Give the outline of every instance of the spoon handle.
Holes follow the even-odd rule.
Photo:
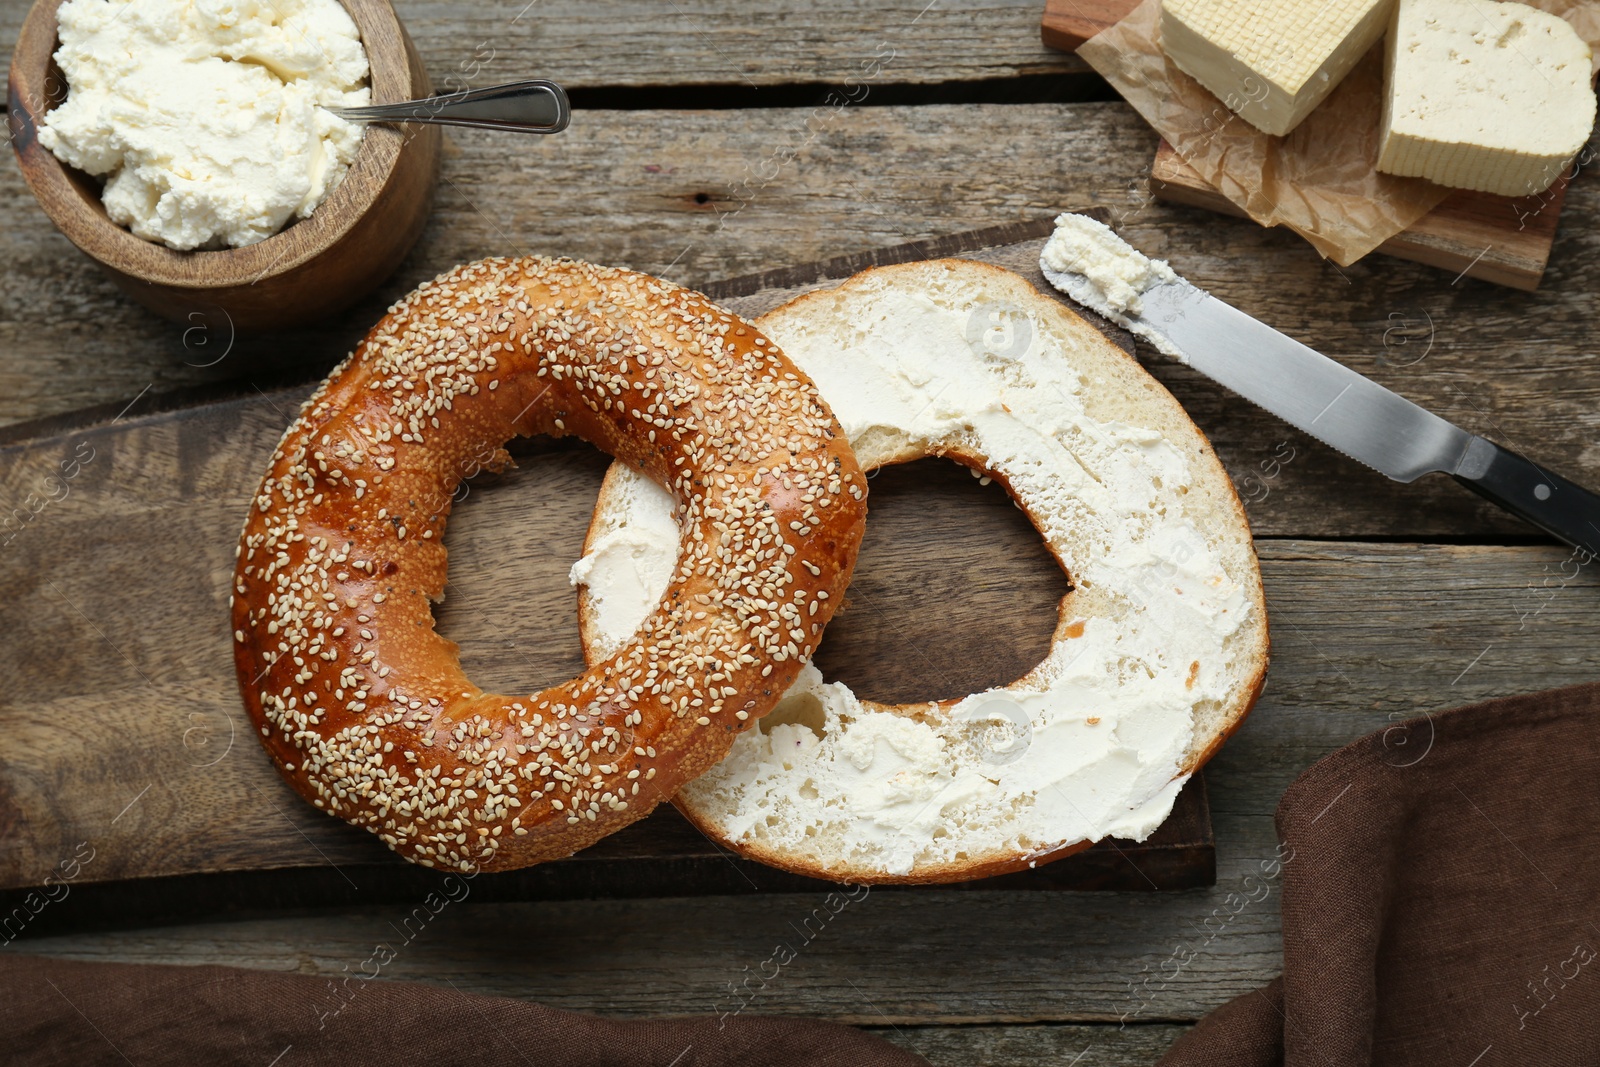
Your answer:
[[[342,118],[356,122],[417,122],[543,134],[556,134],[568,126],[571,115],[568,97],[560,86],[548,80],[528,80],[404,102],[360,107],[326,109]]]

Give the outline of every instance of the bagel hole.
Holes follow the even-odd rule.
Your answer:
[[[758,727],[763,734],[770,734],[774,727],[781,725],[798,725],[808,729],[820,739],[825,733],[825,710],[820,700],[813,693],[801,692],[783,698],[773,710],[758,721]]]
[[[462,668],[473,683],[492,693],[533,693],[571,679],[585,669],[576,611],[576,593],[566,580],[571,565],[581,554],[587,528],[610,457],[581,439],[540,437],[514,439],[505,446],[517,465],[499,473],[480,472],[458,489],[445,534],[448,564],[444,601],[434,606],[435,630],[459,646]]]
[[[845,683],[861,698],[891,705],[952,699],[1014,682],[1036,666],[1048,652],[1063,598],[1071,592],[1072,584],[1025,513],[1015,506],[998,480],[984,486],[966,467],[947,459],[929,458],[879,469],[871,474],[868,527],[843,610],[830,624],[814,660],[826,678]]]

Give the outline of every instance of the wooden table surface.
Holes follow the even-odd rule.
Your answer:
[[[126,301],[44,220],[12,164],[0,169],[0,424],[137,399],[212,381],[277,382],[309,378],[347,351],[390,299],[457,262],[488,254],[559,253],[650,271],[687,285],[1074,209],[1103,208],[1128,237],[1216,294],[1453,419],[1589,484],[1600,484],[1600,236],[1600,184],[1583,177],[1571,189],[1543,289],[1527,295],[1377,256],[1340,271],[1292,235],[1150,200],[1144,183],[1158,139],[1078,61],[1039,46],[1037,0],[963,2],[708,0],[401,1],[397,4],[438,85],[483,84],[538,74],[567,84],[577,109],[571,130],[547,141],[515,141],[476,131],[451,132],[435,216],[415,253],[379,294],[322,328],[275,338],[228,338],[219,326],[164,323]],[[1276,800],[1300,770],[1348,740],[1425,710],[1596,678],[1597,569],[1441,479],[1393,486],[1182,369],[1141,352],[1217,445],[1249,504],[1267,585],[1275,643],[1271,682],[1255,713],[1208,770],[1219,862],[1216,888],[1164,894],[877,892],[850,906],[747,1010],[823,1017],[870,1027],[942,1064],[1146,1064],[1200,1015],[1280,971],[1278,894],[1237,910],[1244,878],[1273,853]],[[384,974],[620,1016],[716,1011],[815,899],[780,896],[453,906],[400,954]],[[127,924],[17,939],[7,949],[89,960],[231,964],[339,977],[362,963],[395,915],[312,911],[147,928]],[[9,51],[26,4],[0,0],[0,39]],[[850,94],[842,109],[824,103],[830,90]]]

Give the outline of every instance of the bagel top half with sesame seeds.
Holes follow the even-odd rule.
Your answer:
[[[274,454],[242,532],[232,592],[235,660],[244,700],[266,749],[285,779],[318,809],[369,829],[394,850],[418,864],[467,871],[512,869],[568,855],[638,819],[726,755],[736,736],[772,708],[814,649],[848,582],[864,530],[866,482],[842,431],[810,380],[752,326],[695,293],[645,275],[568,260],[521,258],[477,261],[426,284],[397,304],[306,403]],[[446,576],[445,525],[455,488],[487,451],[506,464],[505,441],[534,434],[577,435],[642,470],[673,493],[683,534],[671,585],[658,607],[622,649],[566,684],[525,696],[484,692],[465,678],[455,645],[434,632],[431,604],[442,598]]]

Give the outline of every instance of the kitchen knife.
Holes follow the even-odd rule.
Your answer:
[[[1395,480],[1407,484],[1428,473],[1444,472],[1471,490],[1592,557],[1600,554],[1600,496],[1547,470],[1526,457],[1466,431],[1371,380],[1262,323],[1180,278],[1155,285],[1140,294],[1141,312],[1118,315],[1126,325],[1213,380],[1310,435]],[[1084,292],[1081,276],[1042,267],[1048,280],[1060,290]]]

